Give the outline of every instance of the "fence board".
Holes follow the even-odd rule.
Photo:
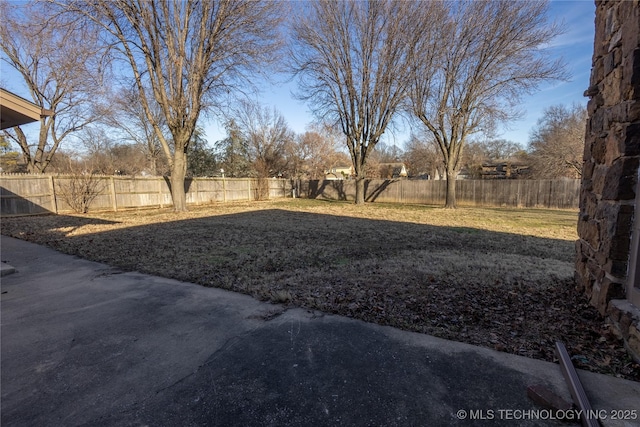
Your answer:
[[[456,198],[458,206],[515,207],[577,209],[579,205],[580,180],[457,180],[456,185]],[[365,200],[369,202],[393,203],[444,204],[446,197],[446,180],[416,180],[396,179],[394,180],[365,180]],[[300,195],[307,198],[329,200],[355,200],[355,180],[314,180],[312,181],[300,181],[296,183]]]
[[[580,180],[457,180],[456,185],[457,203],[461,206],[491,206],[578,209]],[[0,174],[0,212],[2,216],[40,214],[50,212],[56,208],[61,213],[73,212],[71,208],[61,195],[59,189],[70,182],[71,176]],[[91,211],[97,211],[151,207],[166,207],[172,205],[168,179],[161,177],[143,177],[102,176],[94,178],[102,182],[97,195],[91,204]],[[237,201],[291,197],[292,182],[282,179],[220,178],[195,178],[186,180],[187,204],[204,204],[214,202]],[[446,181],[396,179],[392,180],[366,180],[365,185],[365,200],[370,202],[432,204],[444,204],[446,193]],[[299,181],[295,183],[298,196],[317,199],[355,201],[355,180],[326,180],[321,181]]]
[[[3,174],[0,178],[0,215],[5,216],[12,216],[51,213],[69,213],[73,210],[63,195],[63,189],[67,188],[74,178],[72,176],[52,175]],[[90,211],[102,211],[151,207],[166,207],[172,205],[168,178],[158,177],[95,176],[91,178],[100,182],[90,206]],[[250,178],[188,178],[185,183],[187,203],[193,205],[217,202],[273,198],[291,197],[291,182],[283,179],[266,179],[261,181],[262,186],[258,185],[258,180]]]

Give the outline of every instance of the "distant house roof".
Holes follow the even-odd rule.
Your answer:
[[[336,171],[349,171],[354,167],[351,165],[339,165],[331,168],[331,170]]]
[[[339,180],[349,178],[353,175],[354,171],[353,170],[353,166],[335,166],[330,169],[325,171],[325,179],[330,180]]]
[[[528,164],[524,162],[518,161],[501,161],[499,162],[486,162],[482,164],[482,167],[487,168],[495,168],[511,166],[512,167],[524,167],[528,166]]]
[[[483,163],[480,173],[482,179],[501,178],[513,178],[526,175],[529,171],[529,165],[523,162],[517,161],[501,161],[499,162]]]
[[[37,121],[42,117],[51,115],[51,111],[46,110],[35,104],[4,89],[0,88],[0,129],[5,129]]]

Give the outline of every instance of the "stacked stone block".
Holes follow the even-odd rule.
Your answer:
[[[618,320],[622,318],[610,300],[625,299],[627,274],[634,217],[636,213],[635,196],[640,159],[640,0],[622,1],[604,1],[596,0],[596,28],[593,61],[589,87],[584,95],[589,97],[588,108],[589,118],[587,123],[578,230],[576,273],[577,282],[590,299],[591,303],[616,326],[622,326]],[[628,335],[630,324],[621,335]]]

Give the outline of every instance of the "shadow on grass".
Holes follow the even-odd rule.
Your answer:
[[[408,256],[412,252],[436,253],[448,251],[459,255],[462,260],[467,262],[487,253],[515,255],[573,263],[573,242],[562,240],[491,231],[476,228],[453,226],[447,227],[401,222],[272,209],[148,224],[110,230],[107,226],[121,222],[89,217],[65,215],[3,219],[2,233],[20,238],[20,232],[26,232],[31,236],[28,240],[47,245],[53,240],[64,238],[81,253],[85,251],[93,258],[95,247],[101,246],[104,260],[120,262],[130,252],[145,255],[132,263],[154,265],[153,257],[161,255],[159,251],[171,253],[177,262],[186,262],[192,257],[209,253],[226,254],[231,258],[238,253],[251,253],[253,262],[277,254],[283,267],[276,270],[307,268],[311,266],[331,266],[338,260],[348,259],[357,263],[371,258],[381,262],[400,255]],[[91,240],[93,248],[86,243]]]
[[[108,221],[94,223],[87,217],[59,216],[10,219],[2,224],[3,233],[124,269],[140,271],[249,294],[261,299],[334,313],[542,359],[553,360],[554,340],[562,340],[592,358],[583,368],[598,370],[596,359],[612,348],[607,341],[598,342],[602,321],[576,288],[573,279],[574,242],[464,227],[447,227],[274,209],[269,209],[110,229]],[[606,369],[615,369],[611,362]]]

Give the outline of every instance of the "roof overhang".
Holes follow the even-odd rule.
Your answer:
[[[38,121],[44,116],[48,116],[52,113],[33,103],[10,92],[0,88],[0,129],[4,129]]]

